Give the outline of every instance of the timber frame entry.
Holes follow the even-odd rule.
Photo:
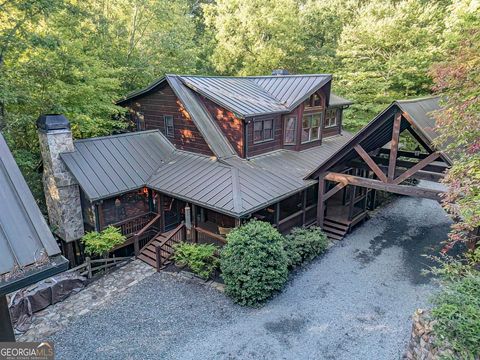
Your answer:
[[[444,176],[445,171],[451,166],[451,161],[448,156],[432,144],[432,136],[425,131],[425,126],[402,108],[402,102],[394,102],[351,139],[348,143],[308,177],[318,179],[317,225],[323,228],[327,206],[325,202],[345,187],[362,188],[378,190],[403,195],[425,198],[440,201],[443,191],[409,184],[411,179],[439,182]],[[399,149],[400,135],[404,131],[408,132],[418,145],[414,151],[407,151]]]

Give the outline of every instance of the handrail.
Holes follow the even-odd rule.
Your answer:
[[[203,233],[212,237],[216,239],[225,244],[227,243],[226,239],[221,235],[210,231],[200,227],[195,227],[195,230],[199,232]]]
[[[153,219],[146,224],[143,228],[133,235],[134,239],[134,250],[135,256],[138,256],[140,252],[139,245],[139,239],[142,234],[150,228],[160,219],[161,215],[162,214],[157,214]]]
[[[162,214],[158,214],[149,222],[140,230],[135,234],[133,235],[137,236],[140,236],[152,226],[156,221],[160,219],[161,215]]]
[[[179,225],[174,229],[171,232],[167,237],[159,246],[165,245],[164,244],[165,242],[171,239],[171,237],[175,235],[184,225],[183,221],[180,225]],[[152,237],[152,239],[147,242],[140,250],[140,252],[147,247],[160,235],[161,235],[161,232],[159,232]]]
[[[109,226],[115,226],[117,227],[123,225],[123,224],[137,219],[149,215],[156,214],[153,212],[148,212],[141,214],[130,217],[114,223],[109,224]]]
[[[166,239],[162,241],[159,245],[155,246],[156,262],[157,273],[158,272],[159,272],[162,266],[163,261],[162,260],[161,251],[162,247],[166,245],[171,239],[181,231],[186,229],[185,225],[186,224],[182,221],[180,225],[178,226],[173,230],[171,232],[166,238]]]

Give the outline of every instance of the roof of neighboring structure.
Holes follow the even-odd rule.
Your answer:
[[[69,263],[60,255],[60,250],[25,181],[2,135],[0,133],[0,295],[7,293],[64,270]]]
[[[233,216],[244,216],[299,191],[315,182],[311,180],[302,180],[305,175],[344,144],[350,138],[349,134],[324,139],[322,146],[299,152],[280,150],[270,154],[258,156],[248,160],[232,157],[226,160],[174,149],[171,143],[157,130],[98,138],[88,139],[74,142],[76,152],[62,154],[63,159],[89,199],[93,201],[114,196],[121,193],[147,186],[166,194]],[[127,179],[132,181],[128,187],[126,183]],[[145,151],[137,151],[139,146]]]
[[[406,113],[414,124],[413,127],[410,122],[402,119],[400,129],[401,132],[409,128],[423,138],[430,149],[436,149],[435,145],[432,144],[432,140],[438,136],[435,130],[435,120],[431,112],[440,109],[439,101],[439,97],[429,97],[427,98],[413,99],[409,100],[395,101],[379,114],[346,143],[313,171],[308,174],[307,179],[327,169],[336,164],[344,163],[357,157],[357,153],[354,149],[355,145],[359,144],[368,152],[383,146],[390,142],[392,134],[392,126],[395,114],[400,110]],[[442,158],[449,163],[452,162],[445,153],[442,153]]]
[[[171,79],[176,79],[193,91],[207,98],[235,114],[239,118],[251,117],[275,113],[289,113],[302,102],[323,86],[329,84],[332,78],[331,74],[309,74],[305,75],[283,75],[238,77],[216,76],[172,75],[167,75],[151,84],[145,88],[131,93],[117,103],[121,104],[152,92],[166,80],[171,84]],[[334,96],[334,106],[351,105],[350,101],[337,96]]]

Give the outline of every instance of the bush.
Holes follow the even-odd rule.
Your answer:
[[[432,317],[435,321],[433,327],[434,334],[438,337],[440,344],[453,350],[464,359],[476,359],[480,357],[480,272],[478,267],[480,258],[480,248],[469,254],[463,261],[456,259],[443,262],[442,267],[432,271],[441,276],[442,289],[433,299]]]
[[[82,237],[82,241],[85,246],[85,253],[89,255],[93,255],[104,256],[111,250],[116,246],[121,244],[125,242],[126,238],[123,234],[122,236],[120,229],[113,226],[109,226],[100,232],[89,232]]]
[[[284,240],[282,235],[267,222],[253,220],[232,231],[227,235],[227,242],[221,254],[221,266],[222,276],[225,282],[225,291],[236,303],[249,306],[257,306],[283,287],[288,277],[287,258],[283,246]]]
[[[177,264],[188,267],[193,273],[204,279],[208,279],[218,267],[219,261],[215,255],[218,249],[218,247],[212,244],[203,244],[181,243],[174,246],[174,253],[173,258]]]
[[[319,227],[313,227],[309,228],[294,228],[289,235],[286,235],[284,247],[287,255],[289,267],[293,267],[298,265],[305,261],[310,261],[325,251],[328,245],[328,241],[327,237]]]

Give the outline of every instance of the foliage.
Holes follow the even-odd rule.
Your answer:
[[[284,240],[281,234],[267,222],[253,220],[228,233],[227,242],[221,253],[221,266],[222,276],[225,282],[225,292],[236,302],[242,305],[257,306],[281,289],[286,282],[288,273],[287,266],[288,262],[285,251],[283,248]]]
[[[432,83],[427,71],[440,55],[439,43],[444,25],[444,7],[438,2],[426,2],[414,0],[390,1],[375,0],[366,2],[355,13],[352,21],[344,26],[337,52],[342,64],[337,70],[338,79],[335,85],[341,92],[356,102],[347,113],[349,119],[347,125],[350,129],[357,130],[394,100],[428,94]]]
[[[432,316],[434,320],[434,333],[439,339],[441,344],[450,348],[459,354],[461,358],[468,359],[478,358],[480,354],[480,273],[479,269],[480,261],[480,248],[475,251],[467,253],[466,258],[462,259],[448,257],[442,261],[442,266],[432,271],[441,277],[442,290],[433,299],[434,308],[432,310]]]
[[[294,228],[286,237],[284,247],[286,252],[290,267],[296,266],[306,261],[310,261],[326,250],[328,243],[327,237],[319,227],[312,227],[310,228]]]
[[[212,244],[201,244],[187,243],[183,242],[174,246],[174,253],[173,258],[177,264],[184,266],[185,265],[195,274],[207,280],[219,266],[219,261],[216,255],[218,247]]]
[[[113,226],[109,226],[100,232],[92,231],[94,232],[89,232],[82,237],[82,242],[85,247],[85,254],[92,255],[103,256],[105,255],[116,246],[121,244],[125,242],[126,238],[121,232],[119,228]]]
[[[450,234],[450,246],[459,241],[468,242],[472,248],[478,240],[471,232],[480,225],[480,51],[480,6],[478,2],[468,1],[463,1],[457,3],[450,8],[451,16],[448,29],[445,34],[445,42],[449,55],[446,61],[436,64],[431,71],[435,84],[434,90],[443,96],[443,109],[435,113],[437,128],[441,135],[437,140],[437,144],[446,146],[450,156],[454,159],[454,164],[443,181],[448,187],[448,191],[443,203],[445,209],[451,213],[458,222],[454,225]]]

